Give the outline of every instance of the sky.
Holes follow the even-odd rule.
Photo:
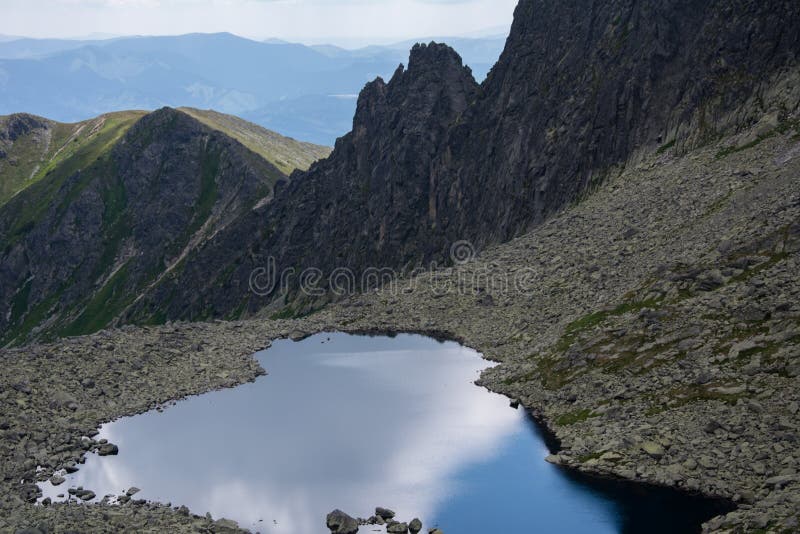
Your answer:
[[[384,43],[419,37],[436,36],[481,36],[507,33],[518,0],[0,0],[0,35],[71,38],[102,35],[173,35],[197,32],[203,33],[226,32],[257,39],[276,38],[305,43],[328,43],[350,46]]]

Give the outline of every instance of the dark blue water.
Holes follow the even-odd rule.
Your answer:
[[[257,357],[270,374],[251,384],[182,401],[162,413],[153,412],[103,425],[100,436],[120,446],[118,457],[89,456],[85,465],[58,488],[43,484],[44,494],[54,499],[69,487],[83,486],[101,495],[120,494],[133,485],[143,490],[135,497],[187,506],[194,512],[237,520],[243,526],[263,533],[324,533],[325,514],[335,508],[367,518],[377,505],[393,508],[404,521],[419,516],[427,527],[439,526],[449,533],[524,532],[552,532],[597,534],[623,532],[692,532],[716,511],[713,504],[670,491],[597,480],[573,474],[543,461],[549,452],[539,428],[524,412],[510,409],[507,399],[475,386],[473,382],[488,364],[473,351],[450,342],[442,343],[422,336],[368,337],[333,334],[315,336],[298,343],[280,341]]]

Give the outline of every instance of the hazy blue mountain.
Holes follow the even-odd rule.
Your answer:
[[[66,122],[77,122],[107,112],[132,109],[155,109],[165,106],[187,106],[235,114],[289,136],[320,144],[332,145],[336,138],[350,130],[356,102],[355,97],[367,82],[379,76],[389,78],[400,63],[406,63],[412,42],[350,50],[331,46],[309,46],[274,40],[259,42],[223,33],[219,34],[193,34],[171,37],[132,37],[103,40],[23,39],[0,42],[0,115],[27,112]],[[461,52],[479,80],[483,78],[502,50],[503,38],[449,40]]]
[[[96,42],[80,40],[56,39],[44,39],[22,38],[6,37],[0,36],[0,59],[23,59],[38,58],[55,53],[77,49],[85,46],[102,42]]]

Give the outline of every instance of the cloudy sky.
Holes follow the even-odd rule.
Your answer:
[[[517,0],[0,0],[0,34],[39,37],[78,37],[96,34],[131,35],[155,35],[226,31],[253,38],[273,37],[306,42],[334,42],[345,45],[395,41],[415,37],[495,34],[507,32]]]

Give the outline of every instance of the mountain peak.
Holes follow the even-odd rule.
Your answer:
[[[410,52],[409,65],[409,71],[423,70],[432,67],[438,67],[463,68],[463,61],[460,55],[453,48],[448,45],[432,41],[428,44],[422,43],[418,43],[413,46]]]
[[[400,64],[387,84],[381,77],[366,85],[359,96],[353,131],[356,135],[367,130],[375,130],[390,125],[404,125],[405,131],[417,131],[435,124],[438,126],[448,124],[467,108],[478,88],[470,69],[464,66],[461,58],[456,51],[447,45],[432,42],[428,44],[416,44],[411,51],[408,69]]]

